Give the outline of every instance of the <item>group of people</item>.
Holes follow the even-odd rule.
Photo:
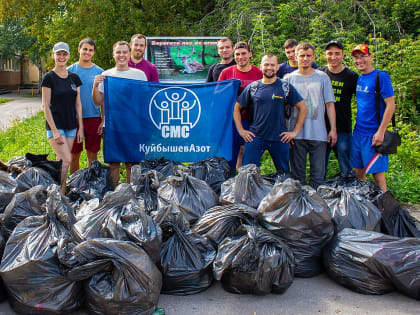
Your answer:
[[[276,56],[272,54],[263,55],[259,69],[249,63],[252,54],[246,42],[239,42],[234,45],[230,39],[224,38],[218,42],[218,51],[221,58],[220,62],[210,67],[207,82],[237,78],[241,81],[233,116],[238,134],[234,136],[233,161],[238,166],[251,163],[260,165],[261,156],[268,149],[277,171],[289,171],[289,165],[293,177],[306,185],[306,166],[308,154],[310,163],[309,185],[316,188],[325,181],[330,153],[332,149],[338,160],[341,176],[353,176],[353,168],[357,179],[366,180],[367,173],[371,174],[377,184],[383,191],[387,190],[385,173],[388,169],[388,156],[375,152],[375,147],[382,144],[387,127],[394,113],[395,107],[394,93],[389,75],[373,67],[373,57],[367,45],[363,44],[357,45],[351,52],[355,66],[361,73],[360,77],[342,63],[345,52],[342,43],[333,39],[325,47],[325,55],[328,65],[319,68],[315,61],[315,47],[307,42],[298,43],[295,39],[288,39],[283,46],[288,60],[279,64]],[[355,94],[357,103],[356,123],[352,133],[352,116],[351,101]],[[375,86],[377,75],[380,89],[380,112],[377,116]]]
[[[385,175],[388,167],[388,156],[375,153],[375,147],[383,142],[384,134],[395,110],[394,94],[388,74],[373,68],[372,62],[373,58],[367,45],[360,44],[351,51],[356,68],[361,72],[361,77],[343,65],[344,47],[339,41],[330,41],[325,48],[325,56],[329,65],[319,68],[314,62],[316,49],[309,43],[290,39],[285,42],[284,48],[288,61],[279,64],[276,55],[267,54],[262,58],[260,68],[251,64],[252,52],[246,42],[240,41],[234,45],[229,38],[221,38],[217,45],[221,61],[209,67],[207,82],[235,79],[239,79],[241,83],[232,117],[236,127],[233,137],[232,165],[238,167],[251,163],[259,165],[262,154],[268,149],[277,171],[289,171],[304,184],[306,180],[306,161],[309,154],[310,167],[309,184],[315,188],[325,181],[330,151],[334,150],[343,176],[351,175],[353,167],[357,178],[366,181],[366,174],[371,173],[375,181],[383,191],[387,190]],[[79,169],[79,162],[84,140],[89,164],[97,159],[104,127],[104,79],[109,76],[148,81],[159,82],[157,68],[144,58],[146,39],[143,34],[134,34],[129,42],[119,41],[113,45],[113,56],[116,66],[105,71],[92,62],[96,49],[95,41],[88,38],[81,40],[78,48],[79,61],[67,68],[70,53],[69,46],[62,41],[54,45],[53,52],[55,67],[44,76],[42,83],[42,102],[46,119],[47,136],[58,160],[63,160],[61,189],[65,192],[65,182],[68,169],[72,173]],[[375,90],[376,76],[379,76],[381,99],[379,122],[377,118]],[[119,183],[120,162],[109,163],[114,186]],[[351,99],[356,94],[357,104],[356,124],[352,133]],[[129,182],[132,163],[126,163],[127,182]]]

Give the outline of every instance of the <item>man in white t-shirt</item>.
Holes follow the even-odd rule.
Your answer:
[[[118,41],[113,46],[113,56],[116,66],[103,72],[102,74],[96,76],[93,85],[92,96],[96,104],[100,105],[104,105],[104,87],[103,82],[106,76],[116,77],[143,81],[147,81],[147,77],[143,71],[129,67],[128,64],[130,56],[130,47],[128,42],[124,41]],[[119,177],[120,161],[109,163],[114,186],[117,186],[119,182]],[[132,162],[125,162],[126,170],[126,178],[128,183],[130,182]]]

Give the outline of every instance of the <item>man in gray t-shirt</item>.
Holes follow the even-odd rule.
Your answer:
[[[335,99],[329,77],[323,72],[313,69],[311,65],[315,58],[314,53],[314,47],[309,43],[301,43],[296,48],[296,53],[298,64],[298,70],[285,76],[285,80],[292,84],[303,98],[308,108],[308,112],[303,127],[297,135],[291,148],[290,159],[292,175],[299,180],[302,184],[306,184],[306,157],[309,152],[310,166],[310,179],[309,184],[316,189],[324,180],[326,148],[327,149],[327,142],[331,142],[331,147],[335,145],[337,139],[336,126],[336,119],[334,103]],[[326,109],[331,127],[331,132],[327,134],[324,117]],[[297,114],[294,110],[290,119],[289,130],[295,126]]]

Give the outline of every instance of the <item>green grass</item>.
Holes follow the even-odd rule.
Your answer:
[[[13,100],[14,99],[0,98],[0,104],[8,102]]]
[[[390,155],[389,171],[387,173],[387,180],[389,188],[400,202],[406,202],[414,204],[420,204],[420,139],[419,130],[413,126],[398,124],[402,138],[402,144],[398,149],[398,154]],[[0,131],[0,159],[7,161],[16,156],[22,156],[29,152],[36,154],[49,154],[48,158],[54,161],[55,155],[46,137],[45,122],[42,111],[33,117],[22,121],[15,121],[12,127],[5,131]],[[275,168],[270,157],[266,152],[263,156],[261,166],[261,173],[266,174],[275,172]],[[327,178],[333,176],[339,172],[338,164],[334,154],[332,152],[330,159]],[[85,151],[83,151],[80,162],[81,168],[86,168],[88,164]],[[120,177],[122,181],[125,181],[125,168],[121,167]],[[98,158],[102,164],[104,160],[102,151],[100,151]],[[371,175],[368,179],[372,180]]]

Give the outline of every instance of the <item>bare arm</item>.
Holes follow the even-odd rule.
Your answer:
[[[327,113],[330,124],[331,129],[328,136],[328,142],[330,142],[331,146],[334,146],[336,144],[337,140],[336,121],[336,117],[335,106],[334,102],[327,102],[326,105]]]
[[[252,142],[255,135],[251,131],[247,130],[244,129],[241,120],[241,114],[240,112],[243,107],[237,102],[236,102],[233,115],[234,121],[239,134],[245,141],[246,142]]]
[[[76,140],[79,144],[80,143],[83,141],[84,135],[83,121],[82,112],[82,106],[80,98],[80,85],[77,89],[76,103],[75,104],[77,117],[78,123],[78,132],[76,136],[77,137]]]
[[[303,100],[295,104],[295,106],[299,111],[299,112],[296,124],[293,130],[293,131],[288,132],[284,132],[280,134],[281,140],[284,143],[290,143],[297,135],[301,129],[305,121],[308,110],[306,105],[304,101]]]
[[[100,104],[101,108],[101,121],[98,127],[97,133],[99,134],[97,135],[102,135],[103,133],[103,128],[105,116],[105,110],[104,103],[102,103]]]
[[[51,111],[50,107],[51,97],[51,89],[47,87],[43,86],[42,89],[42,102],[44,113],[44,115],[51,130],[53,134],[53,138],[57,143],[58,144],[63,144],[64,140],[62,136],[56,127]]]
[[[99,84],[103,82],[105,78],[105,76],[103,75],[98,75],[96,76],[95,77],[92,92],[92,97],[96,105],[102,105],[104,102],[104,95],[103,93],[99,91]]]
[[[386,106],[384,114],[380,125],[377,132],[375,134],[372,139],[372,146],[377,146],[381,145],[384,139],[384,135],[388,125],[391,120],[395,110],[395,101],[394,96],[389,96],[391,97],[384,98],[384,99]]]

